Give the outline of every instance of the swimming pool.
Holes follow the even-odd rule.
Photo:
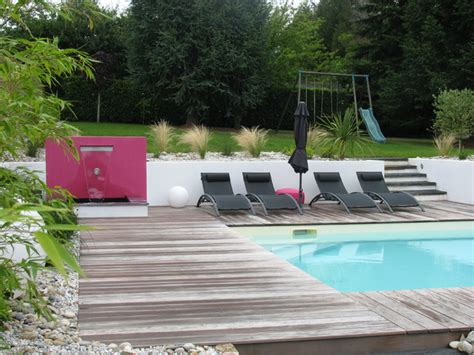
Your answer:
[[[268,250],[328,285],[342,292],[393,290],[427,288],[462,287],[474,286],[474,221],[466,222],[448,222],[342,225],[289,226],[255,227],[241,227],[235,228],[239,233],[248,237]]]

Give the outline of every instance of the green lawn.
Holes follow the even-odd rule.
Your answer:
[[[389,138],[385,144],[372,144],[367,148],[362,151],[356,151],[354,156],[359,157],[414,157],[418,156],[423,157],[436,156],[437,152],[431,140],[425,139]],[[153,152],[153,145],[148,133],[148,126],[137,124],[103,123],[84,122],[72,122],[72,124],[80,130],[82,135],[113,136],[147,136],[148,140],[148,151]],[[265,151],[285,151],[294,146],[293,139],[293,135],[291,131],[281,131],[277,133],[271,132],[270,137],[266,145]],[[233,142],[231,130],[214,129],[209,146],[209,150],[219,152],[223,150],[225,144],[229,141]],[[184,145],[175,142],[172,150],[175,152],[185,152],[189,149]],[[466,149],[466,152],[471,155],[474,154],[474,149]],[[234,141],[234,151],[240,149]],[[182,133],[184,129],[178,128],[178,134]]]

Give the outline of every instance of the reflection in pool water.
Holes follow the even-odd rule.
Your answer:
[[[341,291],[365,291],[474,286],[474,222],[452,222],[448,223],[429,223],[405,224],[402,228],[387,224],[385,231],[382,225],[375,227],[370,225],[358,226],[351,231],[349,226],[339,226],[332,228],[328,226],[316,226],[317,233],[313,233],[306,238],[300,234],[294,234],[289,227],[284,227],[279,230],[271,227],[266,234],[263,228],[252,234],[251,229],[240,231],[273,253],[327,284]]]

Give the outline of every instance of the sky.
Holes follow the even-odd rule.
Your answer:
[[[114,8],[118,8],[119,11],[122,11],[127,8],[127,7],[130,2],[130,0],[99,0],[100,4],[106,7]],[[305,0],[293,0],[293,4],[296,6],[300,3],[304,1]]]

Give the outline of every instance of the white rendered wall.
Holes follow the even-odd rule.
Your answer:
[[[299,177],[286,161],[167,161],[159,162],[147,162],[147,175],[148,203],[153,206],[164,206],[169,205],[168,198],[168,190],[175,186],[182,186],[188,191],[189,195],[188,205],[194,205],[203,192],[200,176],[201,172],[229,172],[232,184],[235,193],[245,193],[245,188],[241,172],[271,172],[275,189],[284,188],[298,188]],[[362,191],[356,176],[356,171],[384,171],[384,161],[309,161],[309,172],[303,175],[303,189],[308,203],[318,192],[313,172],[339,172],[345,185],[349,192],[356,191]]]
[[[410,158],[409,163],[417,166],[419,172],[427,174],[427,180],[437,183],[437,189],[447,192],[447,197],[449,201],[469,204],[474,205],[474,161],[462,160],[442,159]]]
[[[18,167],[24,167],[29,169],[33,171],[36,171],[41,180],[45,181],[46,179],[45,173],[46,169],[46,165],[45,162],[2,162],[0,165],[7,168],[14,169]]]
[[[235,193],[246,193],[241,172],[271,172],[275,188],[298,188],[298,176],[286,161],[196,161],[155,161],[147,163],[147,188],[148,202],[150,206],[169,206],[168,191],[175,186],[182,186],[188,191],[189,195],[188,205],[194,205],[203,193],[200,177],[200,172],[229,172]],[[306,196],[306,201],[309,201],[319,192],[312,172],[339,172],[348,191],[361,191],[355,171],[384,171],[384,161],[373,160],[323,161],[311,160],[309,164],[309,172],[303,175],[303,186]],[[6,167],[14,168],[18,166],[24,166],[39,172],[40,177],[44,179],[45,162],[19,162],[17,163],[3,163]]]

